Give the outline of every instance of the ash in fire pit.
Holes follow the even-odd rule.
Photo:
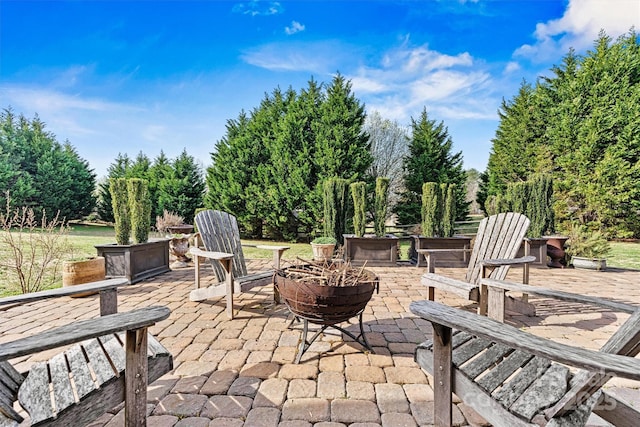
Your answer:
[[[303,319],[303,335],[296,359],[298,364],[302,355],[321,333],[328,327],[332,327],[347,335],[369,350],[373,351],[368,342],[364,333],[362,322],[362,314],[374,291],[378,289],[379,283],[377,276],[370,271],[363,268],[354,268],[347,264],[326,264],[304,261],[304,264],[277,271],[274,276],[274,285],[290,311],[299,319]],[[360,334],[356,336],[336,324],[349,320],[355,316],[359,317]],[[323,325],[311,339],[307,341],[308,323]]]

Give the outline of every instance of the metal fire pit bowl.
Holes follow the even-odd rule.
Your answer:
[[[303,354],[325,329],[332,327],[345,334],[373,353],[373,351],[366,338],[362,322],[362,314],[374,291],[379,291],[379,278],[369,270],[352,269],[360,273],[356,284],[345,286],[330,286],[293,278],[287,276],[287,269],[277,271],[274,275],[274,285],[287,306],[297,320],[303,320],[303,336],[298,351],[295,363],[299,363]],[[360,333],[358,336],[337,325],[358,315]],[[306,340],[309,330],[308,323],[321,325],[310,340]]]

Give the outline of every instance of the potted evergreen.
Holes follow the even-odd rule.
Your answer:
[[[368,266],[395,266],[397,262],[398,246],[399,240],[394,234],[387,234],[385,225],[387,214],[388,204],[389,178],[377,177],[376,182],[374,201],[374,234],[365,234],[366,218],[366,184],[362,182],[351,183],[350,187],[354,208],[353,222],[354,226],[354,234],[344,234],[344,258],[355,265],[362,264],[366,262]]]
[[[604,235],[599,231],[589,231],[587,227],[575,224],[573,224],[569,233],[568,247],[566,251],[571,256],[571,264],[576,268],[581,268],[601,271],[606,269],[606,256],[610,251],[610,245]]]
[[[333,256],[337,242],[335,238],[328,236],[320,236],[312,240],[311,243],[313,255],[313,259],[317,261],[324,261],[331,260]]]
[[[469,253],[463,250],[470,249],[471,237],[455,234],[456,202],[456,188],[455,184],[428,182],[423,184],[423,193],[422,198],[420,234],[412,235],[409,251],[409,258],[419,267],[426,266],[423,257],[419,257],[416,249],[442,249],[451,250],[451,252],[443,252],[437,256],[438,263],[453,267],[467,267],[469,260]]]
[[[106,278],[121,277],[127,277],[129,284],[135,283],[147,278],[169,271],[169,239],[159,239],[149,240],[151,205],[147,181],[136,178],[116,178],[110,180],[110,189],[115,222],[116,244],[96,245],[98,256],[104,257],[105,261]],[[129,241],[133,234],[133,242]]]

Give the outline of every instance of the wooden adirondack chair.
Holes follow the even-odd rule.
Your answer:
[[[147,330],[152,325],[167,318],[171,312],[165,307],[148,307],[124,313],[117,313],[117,287],[128,284],[125,277],[82,285],[4,298],[0,299],[0,305],[15,305],[64,296],[80,295],[87,292],[100,292],[100,318],[78,321],[24,338],[0,344],[0,426],[17,426],[24,421],[24,415],[14,409],[14,402],[18,402],[29,415],[30,425],[45,426],[60,426],[85,425],[125,401],[125,426],[130,427],[146,425],[146,386],[174,368],[172,356]],[[64,346],[75,344],[48,360],[35,362],[26,374],[18,372],[10,362],[13,359]]]
[[[481,278],[489,277],[500,280],[505,278],[511,266],[523,266],[523,283],[528,283],[529,275],[529,264],[535,261],[535,257],[529,255],[525,246],[525,257],[515,258],[531,221],[523,214],[510,212],[490,216],[483,219],[480,224],[478,230],[464,281],[452,279],[434,273],[435,258],[438,253],[452,251],[448,249],[417,249],[418,254],[425,257],[428,265],[428,272],[422,277],[421,282],[428,287],[428,300],[434,300],[434,289],[436,288],[457,294],[463,298],[479,302],[479,313],[485,315],[487,311],[487,294],[479,287]],[[508,297],[505,303],[507,309],[527,315],[535,315],[535,309],[532,305],[527,303],[526,293],[521,300]]]
[[[535,426],[542,425],[559,427],[584,426],[591,412],[618,426],[635,427],[640,419],[640,412],[600,389],[613,375],[640,381],[640,360],[633,357],[640,352],[640,309],[632,305],[523,285],[487,279],[482,282],[496,290],[497,294],[511,290],[558,298],[569,301],[593,304],[632,314],[629,318],[598,352],[565,345],[530,334],[492,319],[430,301],[413,302],[410,308],[413,313],[431,322],[434,330],[433,338],[417,346],[415,357],[419,365],[434,377],[434,425],[439,426],[451,426],[451,392],[455,394],[496,427]],[[581,369],[574,375],[565,365]]]
[[[210,298],[221,296],[226,296],[226,308],[228,317],[233,318],[233,293],[244,292],[254,287],[272,283],[273,270],[252,274],[248,274],[242,246],[273,250],[274,269],[279,269],[282,253],[287,250],[289,246],[259,245],[241,245],[240,234],[235,216],[221,211],[206,210],[198,213],[195,218],[199,236],[204,246],[204,250],[197,246],[190,248],[190,253],[194,255],[195,273],[195,289],[190,292],[190,301],[200,301]],[[200,284],[200,258],[209,259],[219,283],[203,289]],[[274,290],[274,300],[279,303],[279,296]]]

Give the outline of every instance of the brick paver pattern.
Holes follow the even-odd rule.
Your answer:
[[[364,326],[375,354],[363,353],[360,346],[333,330],[328,330],[305,354],[300,364],[293,364],[301,334],[301,325],[290,325],[292,317],[284,304],[273,305],[273,286],[259,287],[235,296],[235,319],[227,320],[222,298],[198,302],[190,302],[188,296],[193,286],[194,270],[188,267],[121,289],[119,293],[119,311],[152,305],[166,305],[172,310],[171,317],[150,330],[174,355],[175,369],[148,387],[148,426],[317,427],[427,426],[433,424],[433,391],[430,378],[414,362],[413,353],[417,344],[431,337],[431,325],[408,312],[411,301],[426,299],[426,290],[419,283],[424,269],[407,266],[393,268],[370,268],[380,276],[380,293],[373,296],[364,313]],[[537,317],[509,316],[507,322],[544,337],[568,344],[598,349],[628,316],[592,307],[545,299],[529,298],[537,307]],[[531,284],[640,304],[640,272],[618,269],[601,272],[537,267],[531,270]],[[0,312],[0,339],[4,342],[67,323],[75,319],[97,316],[98,311],[97,296],[52,300],[9,308]],[[613,393],[636,404],[640,402],[638,382],[614,379],[608,385]],[[453,418],[456,425],[486,425],[483,419],[454,397]],[[123,425],[124,411],[119,406],[90,425],[111,427]],[[453,306],[475,309],[471,302],[436,291],[436,300]],[[59,349],[16,361],[18,369],[26,370],[33,361],[48,358]],[[437,272],[450,277],[464,278],[464,269],[439,268]],[[254,260],[249,263],[252,270],[268,269],[267,260]],[[522,272],[515,269],[508,278],[518,281]],[[589,425],[607,425],[592,415]],[[347,327],[357,330],[355,320]],[[204,276],[213,281],[209,272]]]

